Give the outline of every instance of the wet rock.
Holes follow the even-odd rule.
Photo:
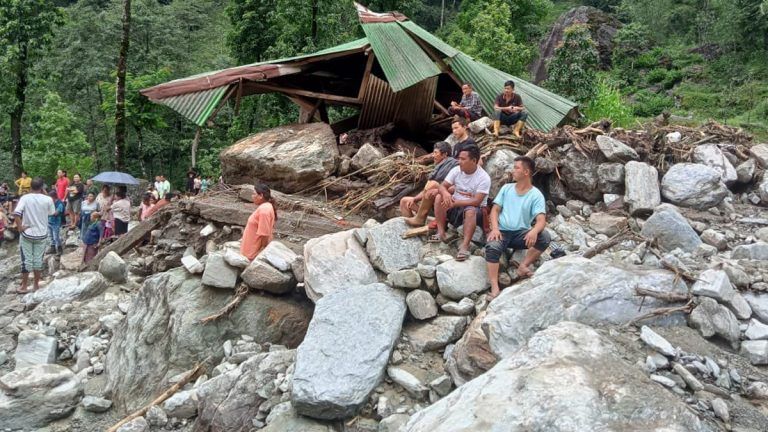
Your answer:
[[[419,320],[423,320],[431,318],[437,315],[437,305],[433,297],[429,292],[422,290],[415,290],[408,293],[406,297],[406,301],[409,311],[413,317]]]
[[[34,305],[45,302],[49,305],[58,305],[75,301],[81,301],[89,299],[101,294],[106,290],[108,284],[106,279],[98,272],[84,272],[57,279],[55,279],[50,283],[41,289],[32,293],[25,295],[22,299],[23,304]]]
[[[222,253],[213,253],[208,256],[202,278],[202,283],[211,287],[229,289],[234,289],[237,283],[237,279],[240,273],[239,269],[230,265],[226,262]]]
[[[497,358],[491,350],[486,336],[481,327],[482,322],[487,312],[483,311],[475,317],[462,337],[456,344],[446,362],[446,369],[449,373],[454,383],[459,386],[479,376],[494,366],[497,362]]]
[[[471,256],[467,260],[462,262],[453,260],[447,261],[437,266],[436,277],[439,289],[444,296],[455,300],[459,300],[472,294],[480,292],[490,287],[490,281],[488,278],[485,260],[481,257],[475,256]]]
[[[599,149],[608,160],[612,162],[621,162],[623,163],[632,160],[638,159],[638,155],[636,151],[630,147],[618,140],[605,135],[597,135],[596,140]]]
[[[726,186],[721,180],[721,173],[715,169],[701,164],[680,163],[672,166],[664,176],[661,185],[661,192],[664,197],[675,205],[700,209],[705,209],[716,206],[721,203],[728,193]]]
[[[83,391],[82,382],[66,367],[54,364],[40,364],[16,370],[0,377],[0,425],[11,430],[43,427],[54,420],[66,417],[75,409],[79,402]]]
[[[656,168],[642,162],[631,161],[625,164],[625,194],[624,201],[629,207],[630,214],[634,216],[651,213],[660,203],[661,198],[659,189],[658,174]]]
[[[695,147],[692,156],[692,160],[697,163],[706,165],[714,169],[720,174],[722,182],[728,184],[735,182],[737,179],[737,172],[733,166],[716,144],[703,144]]]
[[[574,431],[623,430],[628,423],[639,430],[682,430],[699,432],[714,431],[689,410],[683,402],[663,388],[650,382],[643,372],[633,367],[619,356],[615,347],[597,332],[586,326],[570,322],[561,322],[538,333],[518,352],[503,360],[486,373],[459,387],[447,396],[429,407],[416,413],[402,430],[410,432],[438,430],[445,431],[516,430],[513,425],[547,425],[549,429]],[[620,404],[604,398],[601,389],[608,389],[622,395]],[[515,389],[515,397],[510,398],[510,389]]]
[[[347,418],[354,415],[367,400],[371,392],[381,381],[391,352],[400,333],[406,309],[404,294],[381,283],[362,286],[353,286],[327,295],[318,301],[306,336],[298,349],[293,381],[292,404],[299,414],[321,419]]]
[[[98,270],[105,278],[115,283],[124,283],[127,278],[127,264],[118,254],[111,250],[99,263]]]
[[[305,287],[307,295],[312,301],[317,302],[320,298],[345,286],[359,284],[364,285],[373,283],[377,281],[377,276],[370,262],[365,250],[355,238],[352,230],[330,234],[309,240],[304,247],[304,275]]]
[[[408,338],[411,348],[416,351],[420,352],[440,350],[449,344],[458,340],[462,335],[468,323],[468,317],[448,316],[438,316],[430,321],[421,323],[410,323],[405,328],[404,333]]]
[[[373,266],[385,273],[389,273],[408,268],[415,268],[419,262],[422,241],[417,237],[406,239],[400,237],[410,228],[405,222],[403,217],[397,217],[389,220],[368,230],[366,248]]]
[[[726,307],[719,304],[715,300],[705,297],[700,297],[700,303],[692,312],[689,319],[692,327],[698,329],[704,338],[709,338],[717,335],[732,343],[736,343],[739,339],[740,333],[739,324],[734,314]]]
[[[152,396],[165,389],[167,379],[189,370],[202,359],[211,356],[215,359],[223,356],[222,341],[241,335],[252,335],[257,343],[272,343],[295,347],[303,339],[311,314],[301,303],[291,299],[252,295],[247,296],[231,314],[215,323],[204,325],[200,323],[201,319],[218,313],[233,298],[230,291],[210,289],[202,285],[200,279],[179,268],[149,277],[138,293],[123,325],[119,327],[110,344],[105,367],[108,377],[108,388],[116,408],[121,411],[130,411],[145,404]]]
[[[284,294],[293,290],[296,286],[297,282],[292,272],[283,272],[258,259],[254,259],[241,274],[244,283],[253,289],[266,291],[275,294]]]
[[[241,140],[221,152],[220,157],[224,181],[229,184],[252,184],[257,181],[267,182],[271,187],[286,193],[295,193],[314,185],[334,172],[339,155],[335,135],[327,123],[314,123],[286,125],[255,134]]]
[[[503,290],[499,297],[489,304],[487,315],[483,322],[483,328],[488,336],[492,351],[501,358],[509,356],[523,346],[532,335],[541,329],[565,320],[571,320],[589,324],[625,324],[638,316],[638,309],[642,301],[644,308],[668,307],[669,303],[649,298],[642,300],[636,295],[635,288],[641,286],[661,292],[687,293],[688,289],[682,281],[675,281],[674,274],[667,271],[610,265],[575,256],[568,256],[545,262],[531,279]],[[671,315],[654,322],[658,324],[682,323],[682,315]]]
[[[644,224],[640,234],[649,239],[655,239],[664,250],[670,251],[677,248],[687,252],[692,252],[702,243],[699,237],[687,221],[674,207],[667,205],[657,207],[652,216]]]

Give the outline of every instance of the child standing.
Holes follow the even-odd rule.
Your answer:
[[[100,212],[93,212],[90,216],[90,222],[83,237],[83,242],[85,245],[85,250],[83,256],[83,264],[87,263],[93,259],[98,253],[100,243],[103,233],[104,228],[100,222]]]
[[[60,232],[62,224],[63,217],[65,210],[65,206],[64,201],[60,200],[56,191],[52,191],[48,194],[54,201],[55,214],[48,217],[48,226],[49,236],[51,240],[51,247],[49,251],[51,254],[55,253],[59,255],[63,254],[63,246],[61,240]]]

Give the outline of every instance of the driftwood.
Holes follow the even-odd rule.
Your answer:
[[[596,245],[586,250],[582,256],[585,258],[591,258],[604,251],[616,245],[622,241],[635,235],[629,230],[630,229],[626,227],[615,235],[607,240]]]
[[[213,315],[202,318],[200,321],[201,324],[206,324],[210,322],[215,321],[219,319],[232,313],[247,296],[250,289],[243,283],[241,283],[236,290],[232,300],[223,307],[220,311]]]
[[[688,314],[692,311],[694,307],[693,300],[688,300],[690,301],[683,306],[658,308],[650,312],[637,317],[630,321],[627,325],[633,325],[641,321],[655,317],[660,316],[669,315],[674,313],[681,312]]]
[[[145,415],[152,406],[161,404],[178,391],[186,384],[202,375],[205,371],[204,365],[208,362],[208,358],[204,362],[199,363],[178,382],[172,386],[144,407],[132,413],[124,418],[107,430],[107,432],[116,432],[120,427],[134,419]]]
[[[635,290],[637,295],[645,297],[645,296],[652,297],[672,303],[676,302],[689,301],[691,298],[690,294],[682,294],[670,292],[662,292],[651,290],[646,288],[636,287]]]

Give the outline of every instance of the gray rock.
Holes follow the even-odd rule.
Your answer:
[[[766,242],[768,243],[768,227],[764,227],[759,229],[755,232],[755,235],[759,241]]]
[[[436,316],[438,311],[436,302],[429,292],[422,290],[415,290],[408,293],[406,297],[406,302],[408,306],[408,309],[412,316],[418,320],[425,320]]]
[[[748,339],[753,340],[757,340],[768,339],[768,325],[764,324],[759,321],[755,319],[751,319],[748,326],[747,330],[745,331],[745,335]]]
[[[291,398],[294,408],[301,414],[320,419],[348,418],[354,415],[368,399],[371,392],[381,381],[394,344],[399,336],[406,310],[404,294],[381,283],[362,286],[353,286],[327,295],[318,301],[306,336],[298,349]]]
[[[716,206],[721,203],[728,193],[726,186],[721,180],[721,175],[719,171],[702,164],[680,163],[672,166],[662,179],[661,188],[662,196],[676,205],[700,209],[705,209]]]
[[[673,357],[676,355],[676,351],[672,345],[668,341],[646,326],[642,326],[640,336],[643,341],[644,342],[653,349],[666,356]]]
[[[127,264],[118,254],[111,250],[99,263],[98,270],[104,277],[113,282],[118,283],[124,283],[127,278]]]
[[[754,365],[764,365],[768,364],[768,340],[751,340],[741,342],[741,348],[740,353],[744,356]]]
[[[239,250],[235,250],[234,248],[226,247],[223,254],[224,260],[227,264],[235,268],[240,269],[245,269],[250,263],[247,257],[246,257],[239,252]]]
[[[223,355],[222,342],[244,334],[254,336],[256,344],[271,343],[294,347],[302,341],[311,315],[304,304],[293,299],[254,295],[249,295],[224,319],[205,325],[200,323],[200,319],[217,313],[232,300],[232,292],[204,287],[198,277],[190,275],[183,269],[177,268],[148,278],[138,292],[131,309],[112,339],[107,353],[105,367],[108,377],[107,388],[117,409],[122,412],[131,411],[146,404],[152,397],[167,388],[166,382],[169,378],[189,370],[202,359],[211,356],[215,361]]]
[[[311,239],[304,246],[304,278],[306,294],[313,302],[317,302],[320,298],[345,286],[359,284],[363,285],[377,282],[377,276],[364,249],[355,238],[352,229]]]
[[[598,186],[598,167],[600,161],[591,156],[587,156],[583,154],[575,148],[570,148],[560,162],[561,165],[559,171],[560,175],[567,186],[568,192],[573,195],[590,203],[594,203],[601,199],[602,195]]]
[[[520,155],[511,150],[503,148],[500,148],[492,153],[486,160],[483,168],[488,173],[491,178],[491,185],[490,196],[496,196],[501,187],[510,180],[511,171],[513,167],[515,158]]]
[[[716,170],[720,175],[723,182],[727,184],[734,183],[737,179],[737,172],[733,166],[716,144],[703,144],[695,147],[692,156],[692,160],[697,163],[703,164]]]
[[[767,178],[758,186],[757,191],[758,195],[759,193],[760,202],[764,205],[768,205],[768,178]]]
[[[98,413],[105,412],[110,409],[112,405],[111,401],[100,397],[92,396],[85,396],[81,402],[85,410]]]
[[[402,234],[412,227],[407,225],[402,217],[398,217],[389,220],[380,225],[368,229],[368,240],[366,244],[367,251],[373,266],[385,273],[389,273],[408,268],[415,268],[419,262],[422,241],[417,237],[402,239]]]
[[[263,260],[279,270],[285,272],[291,271],[292,267],[296,261],[300,259],[301,257],[279,241],[273,240],[267,245],[265,249],[260,252],[257,258]]]
[[[149,425],[144,417],[137,417],[126,423],[119,428],[116,432],[149,432]]]
[[[106,290],[108,283],[106,279],[98,272],[84,272],[54,280],[40,290],[28,294],[23,297],[22,302],[27,305],[35,305],[46,301],[49,306],[86,300],[101,294]]]
[[[706,229],[701,233],[700,237],[703,242],[707,244],[715,247],[719,251],[725,250],[728,246],[727,239],[725,235],[712,229]]]
[[[281,350],[255,354],[235,368],[204,382],[197,388],[198,412],[196,427],[201,430],[236,431],[248,431],[253,429],[251,421],[272,404],[271,399],[274,395],[279,395],[281,380],[285,380],[286,371],[295,361],[295,350]]]
[[[257,181],[266,182],[273,188],[286,193],[296,193],[316,184],[334,172],[339,156],[335,135],[328,124],[320,122],[316,123],[286,125],[264,131],[250,136],[239,141],[221,152],[220,156],[223,179],[229,184],[252,184]]]
[[[657,353],[652,353],[646,357],[646,366],[650,372],[654,372],[661,369],[665,369],[669,368],[670,364],[668,359],[664,355]]]
[[[736,264],[730,263],[725,263],[722,268],[726,273],[731,283],[737,287],[743,288],[747,288],[750,284],[751,280],[750,276],[746,273],[742,267]]]
[[[687,286],[668,271],[626,267],[598,262],[575,256],[568,256],[545,262],[531,279],[503,290],[500,296],[490,303],[487,315],[483,322],[483,328],[487,335],[492,351],[503,359],[518,350],[537,331],[564,320],[578,321],[587,324],[625,324],[644,312],[638,312],[641,305],[643,310],[669,306],[669,303],[649,298],[642,300],[636,295],[635,288],[641,286],[661,292],[676,293],[688,293]],[[651,324],[675,324],[683,322],[681,315],[672,315],[648,323]]]
[[[237,279],[240,273],[239,269],[230,265],[226,262],[222,253],[213,253],[208,255],[204,272],[203,271],[202,282],[203,284],[211,287],[229,289],[234,289],[237,283]]]
[[[710,297],[728,305],[739,319],[747,319],[751,316],[752,311],[749,305],[739,292],[735,290],[731,284],[726,272],[721,270],[708,269],[701,273],[698,277],[692,288],[692,294]]]
[[[497,358],[491,350],[486,336],[481,327],[482,322],[487,312],[481,311],[470,324],[464,334],[451,351],[447,358],[445,367],[456,386],[462,386],[467,382],[481,375],[494,366],[497,362]]]
[[[507,431],[528,430],[535,424],[547,430],[572,431],[625,430],[630,423],[635,430],[674,430],[696,432],[715,432],[715,428],[704,423],[677,397],[661,387],[650,382],[643,372],[623,360],[612,343],[590,328],[576,323],[562,322],[537,333],[519,352],[503,360],[488,372],[461,386],[436,403],[416,413],[402,430],[406,432],[429,431]],[[604,397],[600,389],[610,388],[622,395],[620,404]],[[510,398],[510,389],[515,389],[515,396]]]
[[[387,373],[391,380],[398,384],[412,396],[418,400],[423,400],[427,398],[429,390],[418,378],[403,368],[394,366],[387,367]]]
[[[161,408],[156,405],[152,405],[144,416],[150,426],[161,428],[165,426],[168,422],[168,418],[166,413]]]
[[[163,409],[167,415],[181,419],[187,419],[197,415],[198,403],[197,390],[195,389],[178,392],[174,394],[163,403]]]
[[[187,271],[191,274],[198,274],[203,273],[205,268],[201,262],[193,255],[186,255],[181,258],[182,264]]]
[[[618,233],[622,229],[627,226],[627,218],[622,216],[615,216],[607,213],[597,212],[591,214],[589,218],[589,225],[595,232],[606,235],[610,237]]]
[[[253,289],[266,291],[275,294],[284,294],[292,291],[296,286],[297,282],[292,272],[282,272],[269,264],[259,259],[254,259],[241,274],[244,283]]]
[[[599,149],[608,160],[614,162],[626,162],[630,160],[638,159],[638,155],[636,151],[630,147],[618,140],[605,135],[597,135],[596,140]]]
[[[286,432],[290,431],[303,432],[337,432],[338,428],[333,424],[318,421],[299,415],[292,406],[291,402],[285,402],[275,406],[271,411],[267,419],[267,426],[259,431],[262,432]]]
[[[748,160],[740,164],[736,167],[737,181],[740,183],[745,184],[749,183],[753,180],[757,167],[757,165],[754,159],[748,159]]]
[[[0,426],[11,430],[20,429],[27,430],[44,426],[54,420],[66,417],[74,411],[80,400],[83,390],[83,385],[80,379],[66,367],[54,364],[40,364],[16,370],[0,377]]]
[[[768,243],[764,242],[758,242],[747,245],[741,245],[734,248],[732,254],[732,259],[768,260]]]
[[[605,163],[599,165],[597,170],[598,178],[598,189],[604,194],[624,194],[625,175],[624,166],[622,163]]]
[[[666,205],[662,205],[657,208],[652,215],[644,224],[640,234],[649,239],[655,239],[664,250],[670,251],[677,248],[687,252],[692,252],[702,243],[699,237],[687,221],[677,210],[670,206]]]
[[[403,426],[407,423],[410,418],[409,414],[394,414],[382,419],[380,423],[377,432],[399,432]]]
[[[40,332],[32,330],[22,330],[18,336],[18,341],[14,357],[16,370],[39,364],[51,364],[56,362],[57,350],[58,343],[56,337],[47,336]]]
[[[462,262],[453,260],[447,261],[437,266],[436,277],[440,292],[445,296],[451,299],[458,300],[468,296],[474,293],[478,293],[487,289],[491,286],[488,278],[485,260],[481,257],[475,256],[471,256],[467,260]]]
[[[671,388],[676,386],[676,382],[673,380],[669,378],[660,375],[652,374],[649,378],[653,381],[663,385],[666,387]]]
[[[439,350],[461,338],[468,323],[468,317],[450,316],[438,316],[430,321],[422,323],[410,323],[404,328],[404,333],[408,338],[411,348],[417,352],[434,351]]]
[[[384,155],[381,150],[378,149],[369,143],[364,143],[351,159],[351,167],[355,170],[359,170],[379,161]]]
[[[726,404],[723,400],[719,398],[714,398],[711,402],[713,410],[716,416],[722,419],[726,423],[730,422],[730,418],[728,408]]]
[[[624,201],[629,207],[630,214],[634,216],[651,213],[660,203],[661,198],[659,188],[658,174],[657,169],[643,162],[631,161],[625,164],[625,194]]]
[[[689,320],[692,327],[698,329],[704,338],[709,338],[716,335],[721,337],[728,341],[735,343],[739,340],[740,333],[739,324],[734,314],[726,307],[718,304],[717,301],[707,297],[700,297],[700,304],[691,312]]]
[[[703,390],[703,384],[689,371],[685,367],[678,363],[673,363],[672,367],[675,372],[682,378],[690,389],[695,392]]]
[[[750,148],[750,152],[763,167],[768,167],[768,143],[761,144],[755,145]]]
[[[744,293],[744,298],[750,306],[756,316],[764,323],[768,323],[768,294],[756,293],[750,292]]]
[[[455,302],[449,302],[444,304],[439,308],[448,314],[464,316],[469,315],[474,311],[475,303],[469,298],[466,297],[457,303]]]
[[[434,265],[430,265],[419,263],[417,266],[417,270],[420,276],[424,278],[434,278],[436,273],[436,266]]]
[[[418,289],[421,285],[421,277],[418,271],[413,269],[407,269],[403,270],[400,270],[387,274],[387,282],[394,287],[408,289]]]

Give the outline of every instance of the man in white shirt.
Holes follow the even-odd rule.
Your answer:
[[[160,176],[156,176],[155,189],[158,193],[159,199],[163,199],[166,193],[170,192],[171,186],[169,182],[163,175],[158,175]]]
[[[14,212],[17,228],[21,235],[19,239],[22,277],[21,286],[17,292],[21,294],[30,292],[28,288],[28,277],[30,269],[34,273],[33,291],[38,289],[43,267],[43,257],[48,245],[48,217],[56,214],[56,210],[52,199],[43,192],[44,181],[38,177],[31,181],[31,193],[22,196]]]
[[[432,237],[430,241],[444,241],[446,237],[445,233],[448,222],[455,227],[463,226],[463,239],[456,260],[461,261],[465,260],[470,256],[469,247],[473,235],[478,224],[482,225],[482,207],[486,205],[487,196],[490,190],[491,182],[490,176],[478,164],[480,157],[480,149],[474,144],[461,149],[458,155],[459,166],[452,169],[440,186],[439,193],[435,200],[434,209],[437,222],[437,235]],[[455,186],[454,193],[449,192],[450,186]]]

